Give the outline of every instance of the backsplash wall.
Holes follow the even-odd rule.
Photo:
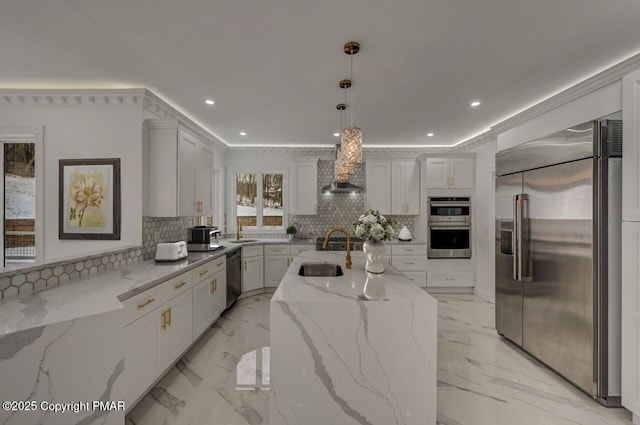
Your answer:
[[[303,238],[323,236],[333,227],[343,227],[353,234],[354,230],[353,224],[366,209],[365,200],[367,190],[376,190],[366,186],[364,166],[356,169],[354,175],[350,177],[349,182],[358,186],[364,187],[364,191],[360,193],[322,193],[322,187],[332,183],[334,174],[333,161],[325,160],[320,160],[318,164],[318,185],[317,190],[318,204],[317,215],[289,215],[289,225],[295,225],[302,234]],[[414,234],[414,216],[389,216],[397,221],[396,237],[401,227],[405,224]]]
[[[143,216],[143,254],[144,260],[149,260],[155,258],[157,243],[171,241],[188,240],[188,228],[193,227],[196,222],[196,217],[155,217]]]

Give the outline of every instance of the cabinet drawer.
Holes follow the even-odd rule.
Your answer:
[[[206,263],[193,269],[191,273],[192,273],[192,281],[197,283],[208,278],[217,272],[225,267],[226,257],[221,257],[214,260],[206,262]]]
[[[393,266],[400,271],[426,271],[426,257],[420,256],[397,256],[393,255],[391,261]]]
[[[191,272],[187,272],[173,278],[163,283],[158,286],[158,295],[161,305],[168,301],[191,288],[193,281]]]
[[[290,253],[290,246],[288,245],[265,245],[264,248],[264,254],[267,255],[279,255],[288,256]]]
[[[242,247],[242,251],[241,255],[243,259],[244,258],[263,255],[263,248],[262,244],[257,246],[250,246]]]
[[[417,255],[426,256],[426,244],[392,244],[391,249],[392,255]]]
[[[316,251],[315,245],[296,245],[291,247],[291,255],[295,256],[300,254],[304,252],[312,251]]]
[[[227,256],[223,255],[219,257],[212,260],[207,264],[212,264],[213,272],[214,274],[226,269],[226,257]]]
[[[420,287],[426,287],[427,285],[427,273],[425,272],[404,272],[403,274],[413,283]]]
[[[131,323],[141,317],[158,307],[163,303],[159,300],[158,293],[158,286],[152,288],[134,296],[122,302],[125,308],[126,322],[127,324]]]
[[[473,276],[471,271],[429,271],[427,278],[427,287],[473,287]]]

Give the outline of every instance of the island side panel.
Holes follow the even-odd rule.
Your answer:
[[[124,421],[124,410],[92,410],[91,402],[95,400],[110,401],[123,401],[125,383],[124,372],[123,337],[124,319],[122,312],[117,311],[20,331],[0,337],[0,400],[35,401],[37,405],[36,411],[10,411],[0,410],[0,423],[8,425],[29,424],[63,425],[99,423],[109,425],[122,425]],[[58,413],[42,410],[42,403],[68,403],[81,401],[90,403],[90,409],[73,412]]]
[[[311,425],[333,423],[344,425],[380,424],[431,425],[436,423],[437,325],[437,303],[431,296],[412,300],[388,302],[347,301],[343,302],[307,302],[271,301],[271,372],[270,425],[298,424]]]

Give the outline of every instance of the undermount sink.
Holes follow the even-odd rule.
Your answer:
[[[240,240],[230,240],[227,242],[234,243],[242,243],[255,242],[259,241],[256,239],[244,239]]]
[[[334,277],[341,276],[344,274],[340,265],[332,263],[303,263],[300,267],[298,275],[308,277]]]

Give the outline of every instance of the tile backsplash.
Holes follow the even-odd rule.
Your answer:
[[[188,240],[188,228],[193,227],[196,223],[196,217],[151,217],[145,216],[143,219],[143,255],[145,260],[149,260],[155,258],[156,248],[158,243],[163,242],[183,240]]]
[[[334,174],[333,161],[325,160],[320,160],[318,164],[318,185],[317,189],[318,203],[317,215],[289,215],[289,225],[296,225],[303,238],[323,236],[333,227],[343,227],[353,233],[354,229],[353,224],[366,209],[365,200],[365,194],[367,190],[376,190],[366,186],[364,167],[356,168],[354,175],[348,180],[352,184],[363,187],[364,191],[360,193],[322,193],[322,187],[332,183]],[[397,221],[397,232],[405,225],[414,233],[414,216],[389,216]]]

